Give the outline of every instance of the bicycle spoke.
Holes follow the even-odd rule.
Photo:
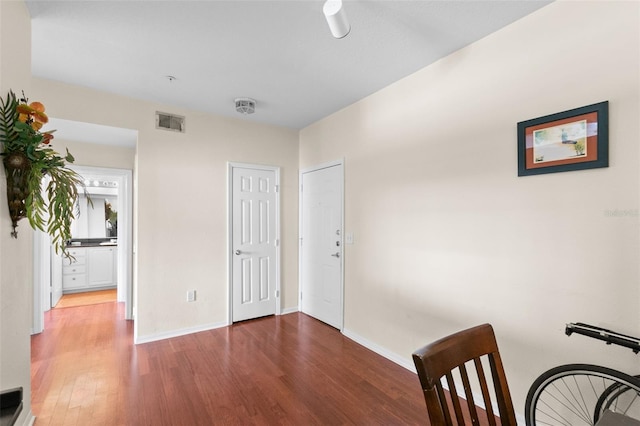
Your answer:
[[[547,416],[551,420],[553,420],[557,423],[542,423],[541,419],[536,418],[537,424],[556,425],[571,426],[571,422],[564,417],[555,409],[545,401],[541,400],[540,399],[539,404],[543,404],[547,407],[549,411],[546,411],[540,408],[538,414],[543,414]],[[550,414],[552,411],[553,415]]]
[[[572,364],[552,369],[542,375],[534,383],[527,397],[525,414],[528,426],[593,426],[605,409],[640,420],[640,380],[617,371],[603,367],[579,364]]]

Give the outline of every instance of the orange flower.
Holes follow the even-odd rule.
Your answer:
[[[35,111],[33,115],[34,119],[39,122],[42,123],[47,123],[48,121],[48,116],[43,112],[39,111]]]
[[[45,110],[45,108],[43,104],[39,102],[35,101],[29,104],[29,106],[34,110],[40,112],[44,112]]]
[[[17,111],[21,114],[31,115],[35,110],[26,104],[19,104],[16,108]]]
[[[25,104],[19,104],[15,110],[20,113],[19,120],[23,122],[27,122],[27,120],[31,119],[35,122],[43,123],[43,124],[48,122],[48,116],[44,112],[45,108],[43,104],[39,102],[33,102],[29,105]],[[37,128],[34,127],[34,130],[38,130],[43,126],[41,125]]]

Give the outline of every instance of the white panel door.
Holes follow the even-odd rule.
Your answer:
[[[232,322],[276,314],[277,281],[277,252],[276,205],[277,201],[276,171],[272,170],[232,167],[232,220],[231,252],[232,262]]]
[[[301,226],[302,232],[300,252],[301,260],[301,311],[341,330],[343,323],[342,247],[343,166],[340,164],[301,174]]]

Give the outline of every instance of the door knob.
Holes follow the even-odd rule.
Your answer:
[[[237,249],[236,251],[235,249],[235,255],[239,255],[242,254],[241,250]]]
[[[340,252],[335,252],[337,253],[330,255],[337,258],[341,257],[340,256]]]

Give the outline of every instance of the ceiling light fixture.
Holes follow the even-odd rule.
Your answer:
[[[342,4],[342,0],[327,0],[323,7],[323,11],[333,37],[339,39],[343,38],[349,34],[351,28]]]
[[[235,103],[236,111],[244,115],[251,114],[255,112],[255,106],[256,100],[249,98],[236,98]]]

